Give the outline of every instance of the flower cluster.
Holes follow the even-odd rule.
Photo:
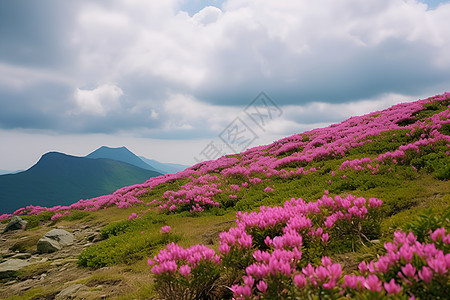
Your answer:
[[[256,299],[315,298],[334,299],[339,297],[380,299],[392,295],[397,295],[400,299],[412,297],[445,297],[448,286],[448,273],[450,266],[450,234],[446,233],[445,228],[439,228],[430,233],[428,241],[420,244],[412,233],[395,232],[394,241],[385,243],[386,254],[373,261],[360,263],[356,272],[346,274],[340,264],[334,263],[328,256],[322,256],[317,264],[311,262],[304,253],[308,250],[307,240],[316,237],[316,243],[326,243],[335,236],[329,236],[324,240],[324,234],[339,222],[345,222],[353,226],[355,218],[363,219],[367,217],[371,210],[378,209],[382,204],[381,200],[375,198],[367,199],[350,196],[343,198],[337,196],[333,198],[326,194],[315,202],[307,203],[300,199],[293,199],[285,203],[284,207],[261,207],[258,213],[237,213],[237,226],[220,234],[220,255],[215,255],[213,250],[203,245],[198,245],[185,249],[172,243],[149,263],[156,278],[158,287],[165,286],[164,291],[177,289],[181,283],[186,289],[192,289],[192,284],[205,275],[199,265],[201,261],[209,261],[223,271],[216,279],[234,274],[232,278],[228,278],[234,299]],[[209,290],[213,290],[216,283],[210,282]],[[316,226],[322,222],[322,227]],[[197,271],[194,277],[193,270]]]

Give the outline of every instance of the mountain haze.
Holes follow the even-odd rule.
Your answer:
[[[158,172],[145,169],[126,163],[109,159],[95,159],[72,156],[56,152],[51,152],[43,155],[39,161],[28,170],[15,174],[0,175],[0,211],[10,213],[17,209],[31,204],[43,206],[67,205],[79,200],[98,196],[114,192],[118,188],[127,185],[141,183],[152,177],[162,175]]]
[[[189,167],[190,166],[180,164],[170,163],[162,163],[155,160],[146,158],[142,156],[138,157],[143,160],[146,163],[152,166],[166,174],[169,173],[175,173],[183,170]]]

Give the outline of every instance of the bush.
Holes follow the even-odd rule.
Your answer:
[[[155,285],[160,297],[164,299],[210,299],[215,297],[225,299],[233,297],[237,299],[339,299],[343,298],[368,299],[407,299],[412,296],[428,299],[445,299],[449,292],[448,279],[448,264],[442,263],[447,259],[450,248],[450,236],[443,227],[435,230],[426,236],[424,242],[420,242],[413,233],[395,232],[394,242],[384,243],[386,254],[373,261],[360,263],[358,272],[346,275],[340,264],[334,264],[330,258],[323,256],[312,263],[307,251],[321,243],[328,244],[328,232],[333,232],[333,228],[342,229],[350,233],[361,230],[357,216],[364,220],[370,219],[365,211],[366,199],[349,196],[345,200],[336,196],[334,200],[325,196],[313,204],[294,199],[283,207],[269,208],[261,208],[260,213],[237,213],[237,227],[220,234],[220,257],[216,257],[213,250],[203,245],[198,245],[185,249],[175,244],[168,245],[167,249],[163,249],[154,261],[149,260],[156,281]],[[418,231],[422,232],[439,225],[443,217],[439,217],[437,221],[421,227]],[[227,286],[231,286],[232,295],[219,288],[220,275]],[[381,204],[380,200],[371,198],[367,206],[372,210]],[[320,237],[317,241],[308,246],[304,241],[308,239],[308,235]],[[325,226],[315,227],[323,222]],[[375,229],[369,226],[369,232]]]
[[[49,211],[45,211],[37,215],[21,215],[20,217],[28,222],[26,226],[26,230],[30,230],[31,229],[36,228],[42,224],[42,223],[51,221],[51,217],[56,213]]]
[[[444,211],[440,212],[436,212],[430,209],[421,214],[411,223],[404,226],[404,229],[413,233],[417,238],[418,242],[425,242],[425,238],[432,232],[439,228],[445,227],[448,231],[450,228],[450,207],[447,207]]]
[[[120,263],[131,264],[148,256],[157,248],[170,242],[175,242],[180,239],[180,235],[170,234],[159,234],[159,227],[157,232],[156,228],[155,233],[149,234],[143,234],[139,232],[134,232],[126,234],[122,234],[115,236],[110,236],[108,239],[87,248],[80,254],[78,264],[81,266],[93,268],[98,268],[116,265]]]

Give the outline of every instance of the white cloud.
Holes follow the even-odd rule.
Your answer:
[[[179,94],[172,94],[164,104],[164,113],[167,119],[166,126],[166,130],[176,129],[178,128],[195,130],[216,132],[218,133],[241,112],[241,108],[230,106],[213,105],[202,102],[189,95]]]
[[[116,109],[119,105],[119,99],[123,94],[122,89],[117,86],[113,84],[104,84],[92,90],[85,90],[77,88],[74,97],[77,107],[76,113],[83,113],[95,115],[105,116],[108,111]]]
[[[208,25],[208,24],[217,22],[220,17],[221,17],[223,13],[222,12],[219,8],[212,6],[207,6],[193,16],[192,19],[197,22],[203,25]]]
[[[361,97],[361,85],[368,85],[367,91],[372,97],[387,92],[404,92],[409,89],[401,84],[387,87],[381,77],[391,76],[390,81],[409,73],[412,88],[426,88],[425,78],[436,70],[444,72],[450,65],[450,52],[445,50],[450,47],[450,4],[444,4],[433,10],[427,10],[426,4],[408,0],[368,0],[363,2],[356,0],[335,1],[331,0],[306,1],[274,0],[230,0],[224,3],[222,10],[209,5],[191,17],[183,11],[176,11],[180,4],[175,1],[161,2],[145,1],[133,2],[116,0],[112,6],[88,5],[79,16],[79,25],[75,32],[74,45],[80,47],[81,73],[87,79],[121,82],[131,75],[147,78],[150,85],[155,84],[155,90],[162,90],[170,93],[185,93],[209,102],[219,101],[212,95],[247,89],[268,88],[275,91],[288,90],[292,93],[323,96],[323,101],[334,101],[333,97],[323,91],[324,84],[339,88],[343,98]],[[352,80],[360,82],[359,86],[351,84]]]
[[[11,116],[4,128],[30,128],[43,119],[50,119],[43,127],[62,132],[113,132],[128,130],[158,137],[165,135],[183,139],[220,133],[262,89],[286,111],[282,119],[274,120],[272,134],[278,135],[344,119],[350,115],[389,106],[396,95],[406,100],[446,91],[450,78],[450,4],[442,4],[431,11],[421,2],[409,0],[299,0],[228,0],[220,8],[208,6],[191,16],[180,9],[182,0],[150,1],[115,0],[110,2],[87,1],[77,4],[75,23],[64,27],[64,44],[68,39],[71,45],[65,45],[73,59],[63,67],[48,66],[47,70],[12,62],[0,64],[0,96],[12,94],[19,108],[30,95],[41,95],[37,105],[28,109],[28,115],[11,115],[24,110],[4,110],[0,99],[0,110]],[[65,88],[60,91],[46,89],[42,84],[43,79],[54,82],[64,77]],[[60,101],[67,98],[67,90],[73,91],[71,101]],[[29,115],[42,116],[34,122],[29,122]],[[27,90],[22,94],[13,93],[18,90]],[[65,114],[54,114],[62,110]]]

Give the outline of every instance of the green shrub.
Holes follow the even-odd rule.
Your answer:
[[[124,233],[131,232],[139,232],[155,227],[151,225],[158,224],[165,224],[167,218],[163,215],[158,215],[154,212],[149,212],[141,217],[136,219],[130,220],[125,220],[112,223],[107,225],[103,227],[100,231],[101,236],[105,239],[113,236],[117,236]]]
[[[45,211],[37,215],[24,215],[20,216],[22,219],[27,221],[26,230],[36,228],[42,224],[42,223],[51,221],[51,217],[56,213],[49,211]]]
[[[94,217],[91,212],[86,211],[72,210],[69,215],[64,216],[63,219],[68,221],[72,221],[85,220],[85,221],[94,219]]]
[[[98,268],[115,265],[122,263],[126,264],[130,264],[142,259],[148,257],[159,247],[168,243],[180,240],[180,236],[172,234],[162,234],[155,228],[154,233],[147,233],[135,232],[114,236],[110,236],[108,239],[87,248],[80,254],[78,264],[81,266],[93,268]]]
[[[433,231],[437,229],[443,227],[447,229],[445,230],[450,230],[450,207],[447,207],[444,211],[438,212],[434,211],[430,209],[421,214],[411,223],[404,225],[405,232],[410,231],[416,236],[419,242],[425,242],[425,238]]]

